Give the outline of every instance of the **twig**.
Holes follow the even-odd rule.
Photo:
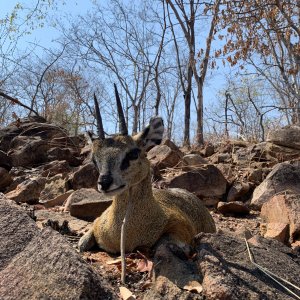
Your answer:
[[[12,97],[1,91],[0,92],[0,96],[1,96],[9,100],[15,104],[17,104],[25,108],[34,113],[38,116],[39,116],[38,112],[24,104],[17,99]]]
[[[300,288],[297,286],[282,278],[263,267],[262,267],[256,263],[252,254],[250,250],[248,242],[246,238],[245,237],[245,241],[248,253],[251,263],[255,266],[266,275],[269,277],[278,284],[284,289],[290,293],[298,299],[300,299],[300,297],[287,287],[277,280],[278,279],[282,281],[300,291]]]
[[[126,270],[126,266],[125,247],[125,234],[126,222],[128,218],[129,212],[131,208],[131,197],[132,193],[131,192],[131,187],[129,190],[129,196],[126,210],[124,218],[122,222],[121,231],[120,251],[121,255],[121,280],[122,284],[125,284]]]

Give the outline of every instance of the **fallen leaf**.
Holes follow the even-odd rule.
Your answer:
[[[121,287],[119,288],[120,292],[121,299],[126,300],[132,300],[136,299],[136,297],[130,290],[125,287]]]
[[[142,272],[151,272],[153,268],[153,262],[147,259],[142,259],[137,262],[137,271]]]

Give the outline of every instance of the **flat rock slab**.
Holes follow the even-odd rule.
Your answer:
[[[39,228],[43,228],[43,224],[47,222],[47,220],[57,221],[61,227],[63,223],[62,222],[67,221],[70,230],[75,232],[78,234],[82,234],[88,230],[92,225],[92,223],[82,220],[76,218],[69,215],[69,213],[63,212],[57,212],[49,210],[37,210],[35,211],[36,221]]]
[[[65,211],[70,211],[70,215],[84,220],[91,221],[100,216],[112,203],[112,199],[99,192],[94,189],[83,188],[75,191],[70,195],[66,201],[65,207]]]
[[[250,213],[250,209],[242,202],[238,201],[233,201],[235,202],[219,202],[217,208],[217,210],[221,213],[225,215],[227,214],[240,215],[245,215]]]
[[[45,228],[41,232],[26,213],[8,201],[2,200],[0,203],[0,255],[1,258],[0,263],[0,298],[4,300],[17,299],[102,299],[119,299],[109,284],[96,273],[76,252],[63,236],[49,228]]]

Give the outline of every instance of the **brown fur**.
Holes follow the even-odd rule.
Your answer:
[[[125,251],[131,251],[140,246],[153,246],[163,234],[168,234],[175,240],[189,244],[194,236],[200,232],[215,232],[215,224],[208,210],[196,196],[184,190],[180,189],[161,190],[153,189],[151,185],[150,164],[147,158],[143,145],[144,136],[141,134],[133,137],[127,136],[119,136],[101,141],[97,140],[93,142],[93,146],[94,160],[98,160],[104,173],[108,168],[116,182],[126,183],[126,187],[119,193],[114,196],[112,205],[98,218],[94,222],[92,229],[80,239],[79,246],[81,251],[87,250],[95,242],[103,249],[112,253],[116,253],[120,251],[120,245],[121,227],[128,203],[130,190],[131,197],[130,212],[127,220],[126,229],[126,242]],[[138,159],[130,161],[130,166],[125,170],[121,171],[119,166],[126,152],[138,146],[141,150]]]

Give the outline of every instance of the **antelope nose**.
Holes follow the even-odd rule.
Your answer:
[[[112,183],[113,181],[113,179],[111,175],[110,174],[106,174],[104,175],[100,175],[99,178],[98,182],[101,186],[101,188],[103,191],[107,191]]]

